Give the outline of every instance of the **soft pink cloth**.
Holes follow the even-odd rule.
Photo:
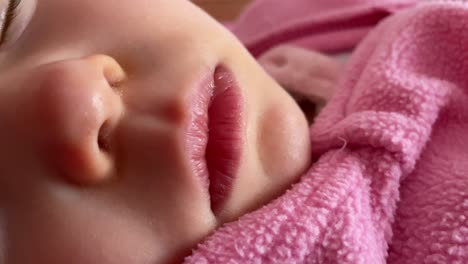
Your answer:
[[[282,86],[301,100],[309,100],[319,107],[331,99],[335,91],[336,83],[340,75],[343,71],[343,66],[338,61],[338,59],[310,50],[288,44],[284,45],[280,45],[269,50],[261,55],[258,60],[265,70]]]
[[[365,38],[354,53],[332,99],[318,117],[311,129],[313,153],[317,160],[301,181],[278,199],[258,210],[222,227],[204,242],[186,259],[186,263],[443,263],[468,263],[468,3],[444,1],[437,3],[428,3],[400,12],[385,20]],[[255,47],[257,42],[251,39],[250,46]]]
[[[228,25],[231,30],[244,44],[255,57],[259,55],[278,44],[293,43],[303,47],[324,51],[335,51],[354,47],[377,22],[396,11],[413,5],[419,0],[296,0],[256,0],[251,5],[239,18],[235,23]]]

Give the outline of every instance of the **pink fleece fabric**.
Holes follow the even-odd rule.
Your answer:
[[[256,0],[251,5],[235,22],[230,24],[229,28],[244,44],[254,56],[258,56],[269,49],[280,44],[290,43],[303,47],[330,52],[354,47],[368,32],[372,28],[382,19],[396,11],[406,8],[415,4],[418,0],[297,0]]]
[[[443,263],[468,263],[468,2],[443,1],[420,4],[397,13],[384,20],[359,43],[333,96],[311,127],[312,148],[316,161],[300,181],[282,196],[262,208],[222,227],[198,246],[191,256],[186,258],[185,263]],[[251,31],[242,36],[251,47],[267,47],[255,44],[264,41],[269,33],[260,33],[258,40]],[[305,7],[292,10],[306,17]],[[281,1],[267,0],[258,2],[252,8],[267,1],[280,3]],[[373,1],[354,1],[365,5]],[[305,5],[311,1],[296,1]],[[397,1],[387,1],[392,5]]]

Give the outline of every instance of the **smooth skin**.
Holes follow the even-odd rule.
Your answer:
[[[234,36],[188,0],[134,0],[130,1],[92,0],[22,0],[5,42],[0,47],[0,198],[0,263],[15,264],[96,263],[111,264],[180,262],[200,242],[219,226],[261,206],[283,193],[310,165],[310,143],[306,118],[292,98],[265,73]],[[218,65],[223,65],[234,73],[244,99],[244,140],[240,165],[231,194],[219,214],[212,212],[208,193],[190,165],[184,140],[190,114],[190,97],[195,85]],[[7,1],[3,1],[0,8],[5,8]]]

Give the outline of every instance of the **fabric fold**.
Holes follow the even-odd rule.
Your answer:
[[[277,0],[257,0],[233,23],[229,26],[232,32],[240,39],[253,55],[257,57],[276,45],[290,43],[303,47],[321,51],[333,52],[354,47],[356,43],[362,40],[369,30],[382,19],[397,11],[414,5],[419,0],[388,0],[384,1],[366,0],[333,0],[325,1],[293,0],[289,1]]]

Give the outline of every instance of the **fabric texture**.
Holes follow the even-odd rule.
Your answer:
[[[468,263],[468,3],[460,1],[444,1],[419,4],[398,12],[379,23],[356,48],[332,98],[311,127],[312,150],[316,161],[300,181],[283,195],[264,207],[222,227],[199,245],[192,255],[186,258],[185,263],[447,263]],[[237,33],[254,54],[260,55],[279,43],[275,42],[282,34],[273,32],[259,9],[265,2],[281,4],[282,0],[266,0],[255,2],[251,8],[259,14],[258,28]],[[280,31],[293,31],[299,22],[291,22],[291,28],[287,28],[288,21],[308,21],[307,3],[314,2],[303,0],[301,6],[289,12],[296,12],[298,17],[270,10],[276,17],[284,19]],[[342,17],[331,11],[334,4],[346,2],[356,10],[358,4],[367,8],[377,1],[325,1],[331,5],[329,12],[322,12],[336,19]],[[231,27],[234,33],[245,23],[255,23],[248,11],[240,20],[238,29],[234,23]],[[384,3],[403,5],[401,1],[378,1],[383,9]]]
[[[330,100],[334,93],[337,80],[342,72],[342,66],[335,58],[310,50],[288,44],[275,47],[261,55],[258,60],[265,70],[283,87],[296,97],[297,101],[307,100],[317,105],[323,105]]]
[[[257,57],[274,46],[288,43],[311,49],[330,52],[354,47],[380,20],[397,11],[413,5],[419,1],[415,0],[329,0],[325,1],[319,0],[256,0],[251,5],[235,22],[229,24],[229,28],[244,44],[251,53]]]

